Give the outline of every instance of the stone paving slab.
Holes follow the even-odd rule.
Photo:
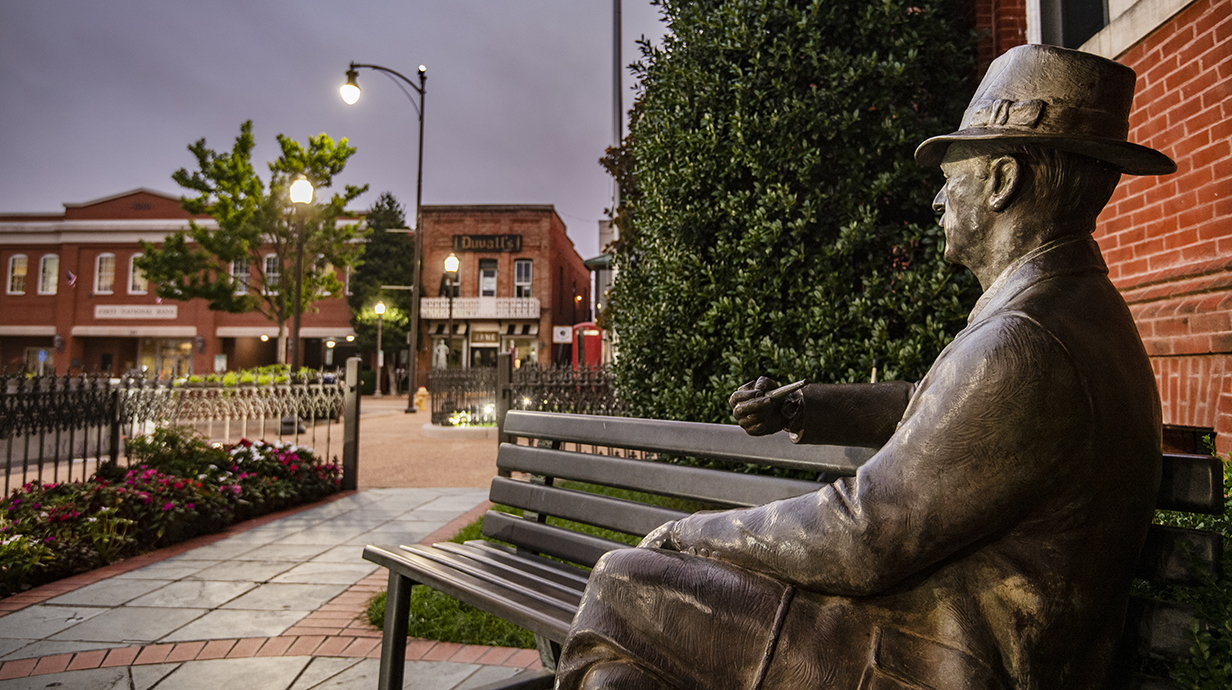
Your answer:
[[[279,635],[311,612],[307,610],[253,611],[220,609],[206,612],[202,616],[188,624],[158,636],[152,639],[167,642],[198,640],[227,639],[239,637],[266,637]]]
[[[57,606],[91,606],[96,607],[119,606],[172,583],[174,580],[146,579],[117,579],[113,578],[82,587],[75,591],[50,599],[45,603]]]
[[[122,607],[104,610],[88,619],[51,636],[51,640],[140,643],[158,640],[208,613],[209,609],[197,608],[137,608]]]
[[[40,604],[0,617],[0,638],[24,638],[43,639],[110,610],[105,608],[73,606],[51,606]]]
[[[348,586],[344,584],[314,584],[268,583],[223,605],[222,609],[261,610],[268,611],[305,610],[314,611],[344,592]]]

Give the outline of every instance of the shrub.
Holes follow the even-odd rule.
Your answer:
[[[638,69],[642,90],[625,144],[605,161],[622,185],[621,236],[614,258],[618,271],[606,316],[621,338],[621,356],[615,363],[620,393],[637,416],[713,422],[730,421],[725,399],[733,389],[765,372],[782,382],[807,377],[816,382],[866,381],[876,365],[884,378],[919,378],[964,322],[980,290],[970,274],[943,261],[943,237],[930,204],[942,181],[938,171],[919,169],[912,156],[918,142],[956,127],[974,86],[973,35],[967,28],[965,5],[954,0],[888,0],[873,3],[766,0],[660,0],[670,31],[661,48],[644,47]]]

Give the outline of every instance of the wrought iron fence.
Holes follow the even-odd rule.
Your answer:
[[[623,416],[626,412],[626,407],[616,394],[614,374],[610,368],[602,366],[572,368],[567,366],[542,367],[535,365],[526,365],[511,371],[511,390],[510,409],[559,412],[613,416]]]
[[[322,457],[330,457],[333,438],[332,423],[340,418],[345,388],[340,374],[319,372],[290,380],[231,385],[214,382],[195,383],[135,377],[111,379],[100,376],[54,377],[0,376],[0,442],[4,442],[5,493],[27,481],[86,478],[99,461],[126,462],[123,439],[168,426],[191,426],[214,442],[228,444],[245,437],[253,439],[293,438],[295,443],[313,447]]]
[[[461,369],[432,369],[429,375],[427,388],[431,396],[432,407],[431,424],[448,426],[467,425],[488,425],[496,423],[496,401],[497,379],[495,368],[484,367]]]
[[[510,409],[531,410],[617,416],[625,415],[625,407],[616,394],[613,374],[609,368],[601,366],[573,368],[568,366],[552,366],[525,365],[513,370],[507,384]],[[466,369],[435,369],[430,372],[427,388],[432,397],[432,423],[443,425],[496,424],[499,381],[496,368],[470,368]]]

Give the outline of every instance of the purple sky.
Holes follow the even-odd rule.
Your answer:
[[[392,191],[411,213],[414,205],[417,120],[413,106],[391,80],[372,70],[360,70],[361,101],[347,107],[337,93],[349,61],[383,65],[413,78],[419,64],[428,66],[423,203],[554,203],[584,259],[598,253],[596,223],[610,204],[611,180],[596,162],[611,141],[611,0],[263,0],[124,0],[18,1],[0,5],[0,212],[59,212],[63,203],[77,203],[140,187],[181,194],[170,173],[194,163],[186,145],[204,136],[215,150],[229,149],[243,120],[253,119],[257,159],[265,162],[277,154],[276,133],[302,140],[321,131],[359,148],[338,182],[372,185],[356,204],[366,209],[381,191]],[[623,0],[623,64],[639,58],[634,41],[643,34],[658,43],[665,28],[648,0]],[[633,80],[625,69],[625,110],[631,104]]]

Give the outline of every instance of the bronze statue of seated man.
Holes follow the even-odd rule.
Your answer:
[[[946,236],[946,258],[972,269],[984,290],[967,323],[919,383],[812,385],[783,399],[763,395],[777,384],[763,378],[730,396],[737,421],[753,435],[787,429],[798,443],[880,444],[880,451],[853,475],[810,494],[750,509],[701,513],[658,528],[636,548],[608,553],[595,569],[559,661],[557,688],[759,688],[1087,690],[1104,687],[1121,631],[1133,567],[1151,519],[1160,469],[1160,405],[1153,374],[1136,328],[1090,234],[1122,174],[1165,174],[1176,168],[1166,155],[1126,141],[1135,77],[1133,71],[1108,59],[1035,44],[1012,49],[993,63],[955,133],[927,140],[915,152],[921,165],[940,165],[947,179],[935,202]]]

